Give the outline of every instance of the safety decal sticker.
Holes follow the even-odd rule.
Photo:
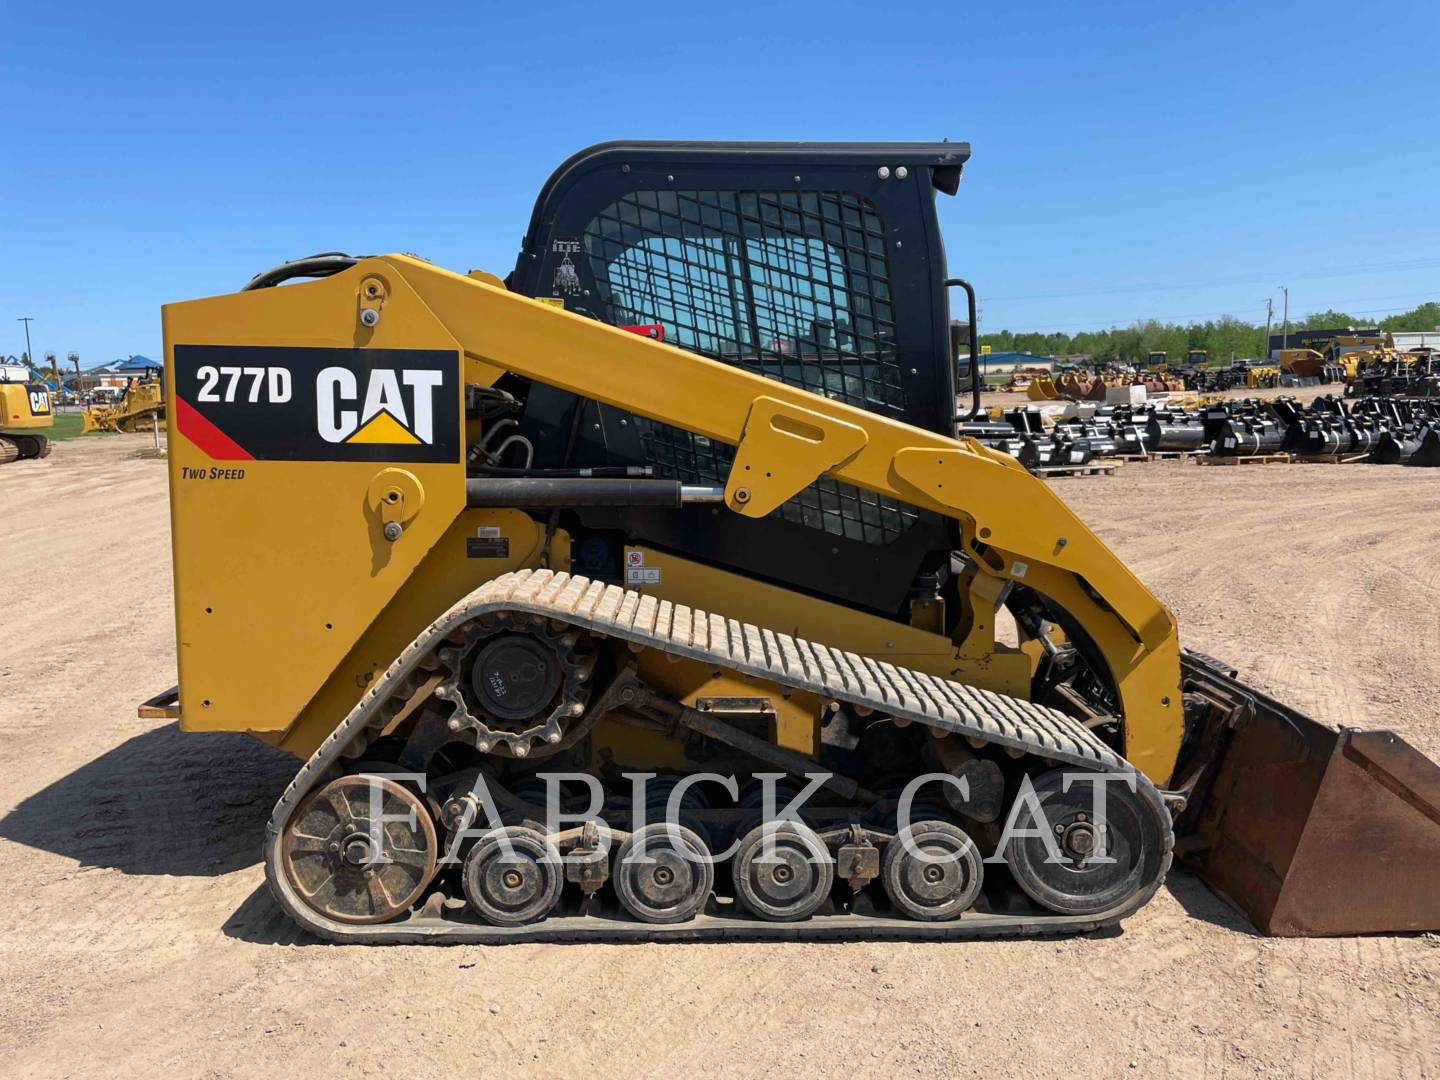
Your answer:
[[[559,259],[555,262],[552,283],[552,293],[558,296],[576,296],[581,294],[582,288],[580,276],[574,260],[580,258],[582,245],[580,240],[575,238],[557,238],[552,242],[551,251]]]
[[[662,578],[660,568],[645,566],[645,551],[633,549],[627,549],[625,553],[626,583],[630,585],[660,584]]]

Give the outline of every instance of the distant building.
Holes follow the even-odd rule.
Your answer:
[[[1403,351],[1408,351],[1419,348],[1440,349],[1440,327],[1433,331],[1399,332],[1393,332],[1392,337],[1396,348]]]
[[[81,373],[78,377],[72,376],[65,378],[66,385],[81,393],[89,391],[102,386],[124,388],[130,379],[142,377],[147,370],[161,370],[164,364],[139,355],[134,355],[126,359],[114,361]]]

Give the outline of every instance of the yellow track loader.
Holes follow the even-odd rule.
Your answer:
[[[942,939],[1088,931],[1120,922],[1155,894],[1177,851],[1269,933],[1321,934],[1440,927],[1440,770],[1394,736],[1326,727],[1244,686],[1226,665],[1182,649],[1172,615],[1041,479],[957,432],[947,288],[936,196],[957,192],[968,145],[607,143],[571,157],[543,187],[512,274],[453,273],[412,255],[314,255],[262,273],[237,292],[164,308],[179,686],[141,706],[192,731],[246,731],[303,762],[267,824],[263,860],[276,902],[305,929],[332,942],[384,943],[913,937]]]
[[[52,397],[45,383],[33,380],[24,365],[0,365],[0,464],[18,460],[47,457],[51,450],[50,441],[44,433],[53,426],[54,418]]]

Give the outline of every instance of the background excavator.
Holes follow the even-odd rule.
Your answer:
[[[50,439],[44,434],[54,425],[54,407],[48,387],[34,378],[25,365],[0,364],[0,465],[16,460],[46,457],[51,452]]]
[[[1040,479],[957,432],[957,420],[979,415],[979,388],[957,418],[948,293],[970,285],[947,277],[935,198],[957,192],[968,144],[608,143],[573,156],[544,185],[511,275],[448,272],[414,256],[316,255],[263,272],[238,292],[164,308],[179,686],[142,705],[142,716],[178,716],[185,730],[244,730],[304,760],[265,831],[265,871],[280,906],[309,931],[333,941],[403,942],[762,937],[961,937],[1086,931],[1121,921],[1160,888],[1175,851],[1270,934],[1327,934],[1440,927],[1440,769],[1391,733],[1341,730],[1307,718],[1239,682],[1228,665],[1181,648],[1173,616]],[[777,774],[783,791],[813,790],[801,814],[767,830]],[[555,825],[540,808],[547,772],[587,778],[558,790],[570,822]],[[909,784],[940,775],[913,815],[897,806]],[[679,806],[682,828],[655,833],[649,810]],[[483,805],[502,825],[472,830]]]

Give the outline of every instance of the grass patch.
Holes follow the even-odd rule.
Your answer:
[[[53,426],[49,431],[43,432],[49,438],[56,441],[62,441],[72,439],[80,436],[83,425],[83,416],[78,412],[56,413]]]

